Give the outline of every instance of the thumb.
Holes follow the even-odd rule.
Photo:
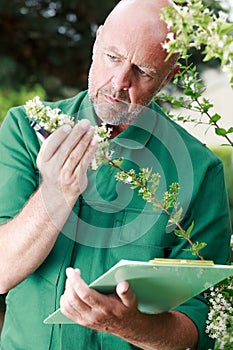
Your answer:
[[[135,295],[132,291],[127,281],[123,281],[118,284],[116,288],[116,292],[119,297],[124,305],[128,308],[129,308],[136,304],[136,299]]]

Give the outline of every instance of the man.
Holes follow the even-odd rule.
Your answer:
[[[89,98],[86,91],[71,99],[50,104],[82,120],[72,129],[68,126],[61,127],[41,143],[27,121],[22,107],[11,110],[2,127],[0,137],[1,157],[0,161],[1,185],[0,211],[2,224],[0,228],[1,257],[0,278],[1,293],[9,292],[7,298],[7,310],[1,340],[2,350],[89,349],[209,349],[214,345],[205,333],[205,323],[208,312],[207,302],[201,294],[172,311],[154,315],[147,315],[138,311],[136,298],[127,281],[118,284],[114,295],[102,295],[87,285],[122,258],[147,261],[155,257],[193,258],[185,249],[189,247],[185,240],[181,240],[167,227],[168,217],[163,213],[154,211],[139,197],[123,184],[116,185],[114,174],[106,164],[95,173],[88,168],[97,147],[93,126],[102,121],[113,127],[111,144],[117,157],[124,156],[123,166],[127,169],[150,165],[154,170],[161,169],[162,189],[166,188],[177,179],[181,181],[181,203],[184,208],[182,223],[186,229],[195,219],[195,226],[190,237],[195,241],[205,241],[209,245],[203,252],[206,259],[211,259],[218,263],[226,263],[229,251],[230,224],[221,163],[214,155],[177,125],[165,117],[157,105],[150,103],[153,96],[167,83],[177,70],[174,57],[167,62],[161,44],[166,38],[168,29],[159,16],[160,9],[171,4],[168,0],[125,0],[118,4],[98,31],[93,51],[93,60],[89,77]],[[60,306],[63,313],[77,324],[71,325],[50,326],[43,324],[43,319]]]

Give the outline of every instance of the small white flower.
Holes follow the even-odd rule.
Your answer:
[[[95,171],[99,168],[98,167],[97,162],[95,157],[94,157],[91,162],[91,169]]]
[[[45,106],[41,101],[39,97],[40,96],[36,96],[31,100],[27,101],[24,106],[26,113],[27,117],[35,121],[42,127],[48,131],[52,132],[60,126],[67,124],[71,125],[73,128],[74,124],[74,120],[71,117],[67,115],[62,113],[62,112],[59,108],[55,108],[53,109],[49,106]]]
[[[132,183],[133,178],[130,176],[129,176],[125,179],[125,183]]]
[[[167,35],[167,39],[170,41],[173,41],[175,39],[174,34],[173,32],[169,32]]]

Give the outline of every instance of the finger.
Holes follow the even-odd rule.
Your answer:
[[[69,125],[63,125],[53,133],[47,139],[43,141],[40,151],[37,158],[37,165],[41,164],[42,160],[46,162],[51,158],[70,133],[72,129]]]
[[[81,160],[74,170],[74,175],[78,177],[78,179],[80,175],[81,179],[80,177],[80,184],[82,181],[83,177],[87,172],[87,170],[95,154],[95,152],[97,148],[98,142],[97,138],[94,137],[90,144],[88,146]]]
[[[50,160],[55,154],[56,157],[55,162],[60,164],[66,158],[69,153],[76,145],[82,137],[87,131],[90,127],[90,123],[88,119],[83,119],[78,122],[72,130],[71,125],[64,125],[59,128],[48,137],[43,143],[41,150],[41,154],[45,162]],[[59,149],[59,152],[56,151]]]
[[[46,137],[44,137],[41,133],[37,132],[36,131],[38,139],[43,143],[46,139]]]
[[[61,146],[59,150],[59,154],[58,157],[63,159],[65,160],[68,156],[76,147],[79,143],[81,139],[85,136],[86,132],[92,135],[93,133],[92,129],[94,129],[91,125],[89,120],[85,119],[82,119],[76,124],[72,130],[72,131],[69,136],[64,142]]]
[[[90,288],[89,287],[80,276],[80,271],[76,269],[69,268],[66,270],[67,276],[67,278],[70,279],[70,282],[76,294],[78,295],[82,302],[83,302],[91,308],[100,308],[103,303],[103,295],[102,295],[96,291]]]
[[[77,323],[79,323],[79,321],[82,317],[82,311],[77,309],[78,308],[74,308],[74,305],[68,301],[68,300],[65,294],[63,294],[60,299],[60,307],[62,314],[63,314],[70,319]]]
[[[83,160],[83,156],[87,153],[91,152],[93,158],[94,149],[93,147],[92,140],[94,135],[95,129],[94,127],[90,127],[89,129],[70,152],[70,153],[64,161],[63,168],[64,171],[67,171],[72,174],[75,170],[79,163]]]
[[[84,303],[79,297],[75,291],[73,287],[73,285],[69,279],[70,278],[67,278],[66,283],[65,290],[63,295],[60,300],[60,304],[63,311],[64,310],[67,314],[67,311],[70,315],[72,314],[77,317],[77,314],[83,314],[91,311],[89,306]]]
[[[132,291],[127,281],[122,281],[124,282],[121,282],[117,285],[116,292],[119,297],[124,305],[128,308],[129,308],[135,305],[136,303],[136,297],[134,293]]]
[[[85,119],[76,124],[69,136],[64,142],[59,149],[54,158],[55,162],[66,171],[70,174],[72,174],[75,168],[80,161],[82,156],[92,139],[94,134],[95,128],[91,126],[89,121]]]

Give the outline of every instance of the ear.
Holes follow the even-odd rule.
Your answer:
[[[161,85],[159,90],[160,90],[169,83],[174,76],[178,73],[180,69],[180,65],[179,64],[175,64],[171,71],[164,80]]]
[[[99,26],[96,33],[96,37],[98,37],[101,33],[103,29],[103,25]]]
[[[100,26],[99,26],[96,32],[96,37],[93,47],[93,49],[92,60],[95,54],[99,38],[103,28],[103,25],[102,25]]]

